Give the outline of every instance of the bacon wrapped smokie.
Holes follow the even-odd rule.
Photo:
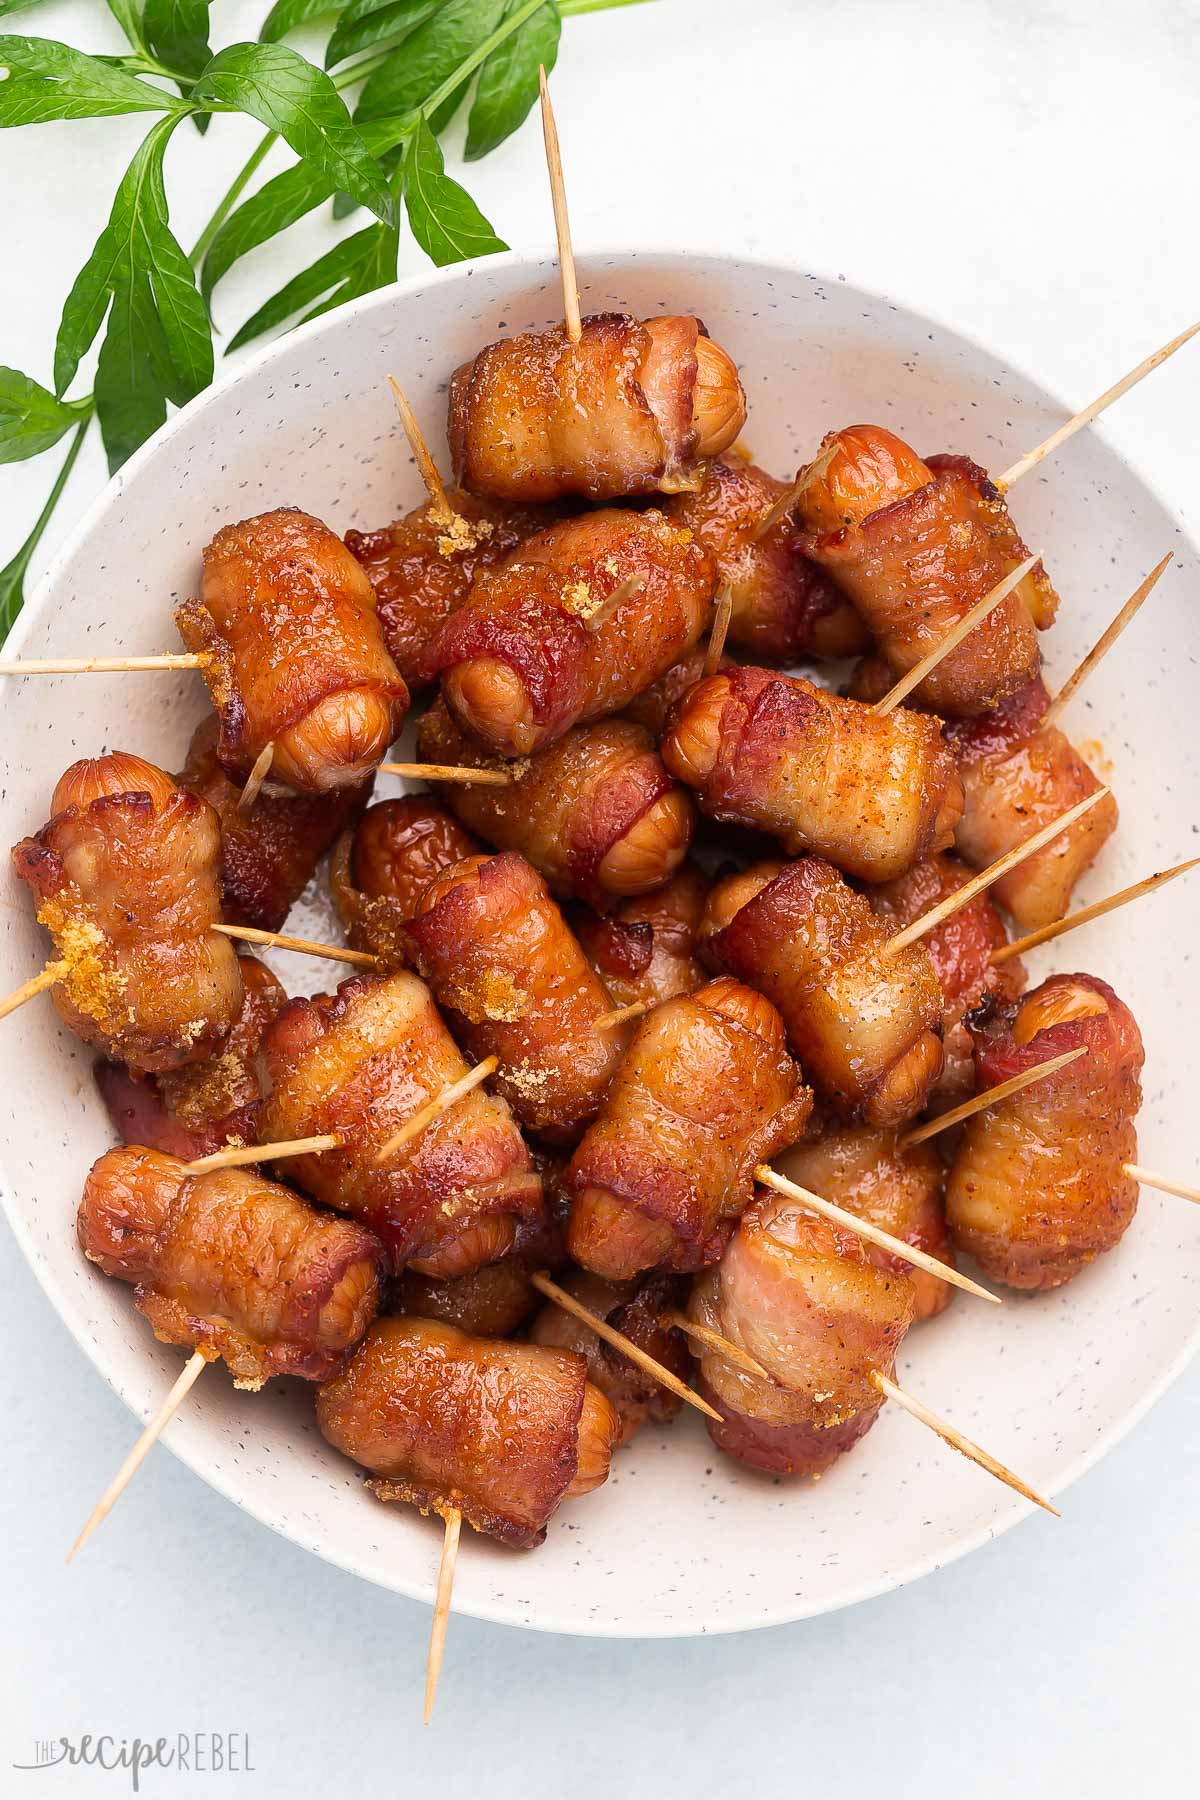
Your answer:
[[[796,548],[796,526],[787,514],[760,537],[754,536],[762,521],[789,486],[735,455],[709,463],[701,489],[672,498],[665,509],[677,522],[694,530],[715,559],[720,585],[729,587],[732,603],[727,642],[760,662],[786,664],[808,657],[835,658],[858,655],[870,646],[870,634],[859,615],[826,574]]]
[[[697,1279],[689,1308],[690,1318],[742,1348],[766,1370],[767,1379],[751,1374],[714,1350],[700,1353],[701,1391],[723,1415],[723,1423],[707,1425],[714,1443],[734,1459],[770,1473],[796,1477],[819,1476],[862,1437],[876,1419],[883,1398],[870,1379],[873,1371],[892,1377],[897,1350],[914,1317],[914,1291],[907,1275],[872,1265],[858,1237],[807,1212],[795,1202],[773,1195],[759,1199],[744,1217],[720,1265]]]
[[[960,854],[974,867],[984,868],[1103,785],[1057,726],[1040,723],[1050,699],[1039,675],[1034,677],[1000,707],[981,718],[954,723],[946,734],[958,757],[966,803],[954,838]],[[1062,918],[1068,909],[1073,888],[1116,828],[1119,808],[1111,793],[1039,851],[997,882],[992,893],[1024,930],[1033,930]]]
[[[590,1381],[607,1396],[619,1419],[619,1431],[615,1447],[625,1447],[649,1417],[662,1424],[673,1420],[681,1410],[682,1400],[618,1350],[606,1343],[588,1325],[549,1300],[535,1319],[529,1333],[532,1342],[553,1348],[577,1351],[585,1357]],[[687,1284],[685,1277],[654,1274],[637,1281],[615,1283],[578,1270],[559,1284],[585,1307],[686,1383],[692,1361],[683,1333],[663,1320],[663,1315],[686,1304]]]
[[[1139,1187],[1123,1166],[1136,1159],[1135,1117],[1141,1102],[1142,1041],[1133,1015],[1105,982],[1087,975],[1055,975],[1017,1004],[972,1020],[979,1088],[984,1090],[1083,1044],[1088,1054],[970,1118],[948,1178],[946,1214],[957,1246],[977,1259],[987,1275],[1018,1289],[1048,1289],[1064,1284],[1101,1253],[1113,1248],[1133,1220]]]
[[[482,1337],[510,1337],[545,1302],[530,1278],[538,1271],[560,1269],[567,1261],[564,1236],[565,1208],[561,1219],[556,1216],[555,1178],[543,1170],[547,1204],[546,1217],[521,1231],[512,1251],[504,1259],[449,1280],[436,1280],[413,1269],[404,1269],[391,1286],[388,1311],[439,1320],[471,1335]]]
[[[613,1009],[609,997],[537,873],[514,851],[497,856],[469,858],[437,877],[425,891],[421,908],[402,933],[412,963],[429,983],[456,1036],[475,1062],[495,1054],[501,1063],[492,1081],[523,1125],[557,1143],[572,1143],[597,1111],[629,1041],[627,1028],[597,1029],[597,1021]]]
[[[718,881],[709,896],[701,937],[704,959],[764,993],[778,1008],[791,1043],[818,1095],[843,1117],[878,1126],[896,1124],[919,1113],[942,1067],[942,995],[927,951],[920,942],[885,955],[889,935],[862,895],[849,887],[832,865],[810,856],[786,865],[763,863]]]
[[[433,660],[447,705],[464,729],[490,749],[504,756],[522,756],[559,738],[573,725],[616,712],[680,658],[700,637],[711,620],[715,578],[713,562],[696,537],[653,509],[640,513],[608,509],[567,520],[528,540],[514,558],[477,578],[468,602],[449,618],[440,635]],[[607,599],[635,576],[643,584],[602,615]]]
[[[430,665],[432,648],[443,622],[466,601],[476,574],[503,561],[527,539],[550,523],[553,515],[546,509],[503,505],[455,488],[448,493],[452,517],[430,500],[379,531],[346,533],[345,545],[364,568],[375,592],[379,619],[387,647],[411,693],[427,686],[436,678]]]
[[[367,1222],[385,1244],[394,1273],[407,1263],[432,1276],[451,1278],[498,1259],[511,1251],[521,1226],[541,1217],[541,1183],[506,1103],[477,1086],[380,1163],[378,1154],[390,1135],[468,1070],[423,983],[407,972],[388,976],[358,976],[342,984],[335,995],[292,1000],[264,1035],[263,1053],[273,1088],[260,1110],[259,1133],[262,1143],[336,1133],[341,1148],[288,1159],[288,1174],[317,1200]]]
[[[216,754],[231,780],[243,785],[267,746],[272,747],[271,778],[301,792],[318,793],[360,784],[383,758],[400,729],[408,704],[408,690],[385,646],[369,579],[341,540],[322,522],[296,509],[281,508],[220,530],[205,551],[201,595],[176,608],[176,624],[189,650],[209,656],[204,672],[220,724]]]
[[[880,427],[861,424],[826,437],[823,450],[837,445],[829,465],[801,492],[796,512],[806,528],[799,548],[830,574],[861,614],[895,677],[905,673],[929,653],[967,612],[1028,556],[1002,496],[979,467],[963,456],[934,456],[923,462],[901,439]],[[1051,624],[1059,599],[1040,562],[914,690],[916,701],[940,713],[969,716],[989,710],[1030,679],[1040,666],[1037,631]]]
[[[425,796],[418,795],[382,802],[368,809],[353,832],[346,832],[336,845],[330,866],[330,884],[334,901],[351,945],[396,965],[405,961],[408,952],[402,940],[402,928],[420,909],[424,892],[434,877],[463,860],[481,853],[483,847],[457,820]]]
[[[992,967],[991,954],[1010,940],[989,892],[983,892],[922,938],[942,991],[944,1066],[931,1094],[946,1109],[971,1096],[975,1090],[973,1045],[963,1017],[980,1004],[986,994],[993,993],[1003,1000],[1013,999],[1025,988],[1025,970],[1018,957]],[[896,880],[869,889],[866,897],[891,934],[902,930],[961,888],[972,872],[954,855],[935,855],[921,860]]]
[[[372,780],[324,794],[300,794],[279,789],[262,789],[249,807],[238,807],[242,789],[230,781],[217,757],[218,720],[209,713],[193,735],[184,767],[178,778],[180,785],[207,801],[217,813],[221,826],[221,888],[224,920],[278,932],[328,849],[340,832],[352,823],[368,802]]]
[[[107,1274],[136,1285],[135,1303],[160,1340],[223,1358],[240,1388],[258,1388],[273,1375],[292,1375],[319,1382],[334,1374],[375,1313],[385,1256],[377,1239],[359,1224],[320,1213],[294,1193],[249,1169],[223,1169],[192,1175],[178,1159],[136,1146],[107,1151],[90,1172],[78,1215],[78,1236],[85,1255]]]
[[[586,317],[579,342],[573,344],[563,326],[492,343],[455,371],[450,381],[448,431],[455,477],[467,488],[511,501],[544,502],[575,494],[596,501],[696,487],[702,477],[701,459],[718,455],[734,441],[745,419],[745,398],[732,360],[695,318],[667,316],[642,321],[613,312]]]
[[[287,1002],[286,993],[266,965],[250,954],[238,954],[244,996],[240,1012],[222,1046],[209,1057],[154,1076],[139,1076],[116,1062],[97,1063],[95,1080],[113,1125],[124,1143],[142,1146],[187,1161],[197,1160],[227,1145],[257,1142],[256,1114],[263,1091],[258,1053],[264,1030]]]
[[[576,1152],[566,1176],[572,1202],[567,1249],[584,1268],[613,1280],[624,1280],[651,1266],[686,1272],[700,1268],[720,1257],[734,1222],[753,1197],[753,1167],[799,1137],[812,1100],[787,1052],[781,1019],[766,999],[726,977],[658,1007],[641,1022],[600,1114]]]
[[[652,892],[626,901],[612,913],[601,916],[580,905],[569,910],[567,920],[614,1001],[623,1006],[637,1002],[652,1006],[703,985],[705,975],[694,954],[708,890],[704,875],[694,863],[686,862],[669,882]]]
[[[317,1419],[321,1432],[335,1448],[373,1473],[369,1486],[379,1500],[412,1503],[425,1515],[456,1510],[476,1529],[516,1548],[542,1543],[550,1517],[563,1501],[581,1497],[606,1480],[619,1421],[606,1397],[589,1382],[583,1357],[532,1345],[470,1337],[446,1324],[414,1318],[377,1320],[343,1371],[317,1392]]]
[[[457,817],[498,849],[519,851],[546,879],[552,891],[561,897],[577,897],[603,909],[619,896],[646,893],[671,877],[687,852],[695,823],[692,797],[667,772],[648,732],[627,720],[611,718],[572,728],[554,744],[511,766],[513,781],[507,788],[442,783],[441,796]],[[438,700],[424,716],[419,733],[420,755],[429,762],[474,767],[494,766]]]
[[[859,703],[833,695],[805,680],[755,668],[740,668],[717,674],[693,687],[681,701],[661,746],[666,768],[696,790],[702,810],[719,820],[772,832],[792,854],[808,849],[863,880],[884,881],[904,872],[922,854],[947,847],[962,810],[962,791],[954,761],[937,720],[903,707],[881,717]]]
[[[944,1171],[941,1159],[930,1141],[904,1148],[894,1132],[861,1127],[835,1130],[799,1144],[776,1161],[779,1172],[822,1198],[953,1267],[955,1258],[943,1206]],[[905,1273],[912,1282],[916,1321],[935,1316],[947,1307],[955,1291],[947,1282],[866,1241],[862,1247],[867,1261],[879,1268]]]
[[[124,752],[74,763],[57,782],[49,821],[35,837],[23,840],[12,851],[14,870],[39,902],[38,920],[51,933],[64,974],[50,991],[60,1018],[82,1041],[138,1071],[159,1072],[207,1057],[229,1032],[243,1002],[238,960],[230,941],[210,929],[220,916],[220,827],[214,809],[153,765]]]

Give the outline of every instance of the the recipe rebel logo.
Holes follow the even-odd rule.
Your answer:
[[[117,1738],[109,1734],[85,1734],[74,1740],[64,1735],[35,1741],[33,1761],[11,1763],[14,1771],[39,1772],[65,1767],[92,1767],[127,1775],[132,1793],[141,1792],[141,1776],[148,1770],[171,1770],[182,1773],[236,1775],[255,1772],[247,1733],[197,1732],[146,1740],[139,1737]]]

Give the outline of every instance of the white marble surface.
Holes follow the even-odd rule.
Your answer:
[[[571,1790],[585,1800],[621,1787],[760,1796],[835,1780],[844,1792],[1049,1796],[1189,1791],[1200,1751],[1193,1683],[1200,1369],[1192,1369],[1118,1450],[1069,1494],[1064,1522],[1037,1519],[986,1551],[895,1596],[800,1627],[710,1642],[631,1644],[557,1640],[454,1620],[435,1727],[416,1722],[428,1613],[328,1569],[252,1524],[163,1454],[155,1455],[77,1568],[61,1562],[82,1515],[130,1443],[133,1423],[68,1338],[6,1235],[0,1242],[8,1330],[2,1372],[9,1472],[1,1490],[0,1794],[92,1795],[127,1792],[127,1776],[89,1771],[15,1774],[41,1738],[87,1731],[150,1737],[187,1730],[249,1732],[254,1774],[144,1776],[144,1794],[318,1795],[365,1783],[467,1796],[485,1782],[496,1800]],[[1196,5],[1060,1],[1022,9],[951,0],[809,0],[660,0],[660,4],[569,22],[555,87],[579,245],[695,244],[770,254],[875,287],[975,334],[1074,402],[1082,401],[1197,312]],[[8,135],[0,144],[8,253],[0,283],[0,357],[45,380],[60,300],[100,225],[138,123],[112,120]],[[1200,455],[1190,424],[1200,392],[1200,366],[1187,354],[1111,415],[1104,430],[1194,530]],[[511,244],[533,248],[549,236],[539,136],[534,125],[469,176],[474,192]],[[181,131],[171,156],[176,229],[188,241],[255,134],[222,121],[203,147]],[[5,22],[104,50],[117,42],[100,0],[71,0]],[[301,259],[292,243],[254,258],[217,296],[221,323],[239,322]],[[0,564],[17,544],[48,483],[37,464],[6,468],[0,495]],[[253,35],[268,1],[216,0],[219,35]],[[96,493],[104,475],[97,450],[82,459],[56,531]],[[320,246],[326,226],[292,234]]]

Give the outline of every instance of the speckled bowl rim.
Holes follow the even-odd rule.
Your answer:
[[[412,294],[468,281],[477,267],[528,268],[531,275],[554,266],[554,248],[544,245],[426,271],[387,286],[289,332],[239,362],[172,417],[111,478],[68,535],[43,574],[3,647],[12,655],[19,654],[68,563],[126,485],[186,425],[209,408],[222,406],[230,390],[300,344],[331,340],[351,318],[386,309]],[[633,1631],[619,1624],[541,1608],[536,1619],[487,1600],[455,1605],[452,1610],[487,1622],[564,1635],[634,1640],[724,1635],[793,1624],[881,1596],[950,1565],[1001,1536],[1038,1510],[1032,1504],[1013,1495],[1009,1506],[986,1524],[962,1534],[955,1542],[848,1589],[834,1605],[802,1603],[764,1619],[761,1606],[728,1610],[710,1623],[684,1618]],[[664,269],[694,261],[725,262],[741,273],[757,271],[766,279],[793,278],[852,288],[899,308],[987,357],[999,354],[970,333],[903,298],[860,286],[844,274],[829,276],[794,265],[695,244],[681,251],[646,245],[576,250],[576,261],[585,276],[588,264],[660,261]],[[432,1604],[436,1581],[385,1580],[363,1561],[310,1546],[235,1489],[233,1481],[207,1466],[202,1456],[176,1445],[164,1434],[162,1444],[208,1486],[288,1542],[349,1573],[405,1597]],[[1128,1436],[1200,1349],[1200,1316],[1175,1356],[1094,1442],[1042,1485],[1049,1498],[1059,1497]],[[118,1398],[141,1420],[143,1401],[106,1370],[72,1317],[72,1306],[25,1224],[13,1184],[0,1162],[0,1201],[16,1240],[41,1287],[78,1345]],[[1043,397],[1049,407],[1068,414],[1068,405],[1005,355],[1003,365]],[[1107,444],[1111,453],[1143,486],[1155,491],[1136,461]],[[1155,492],[1155,499],[1172,518],[1186,542],[1192,542],[1178,511]]]

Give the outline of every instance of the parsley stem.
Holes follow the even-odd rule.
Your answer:
[[[235,177],[204,228],[190,253],[190,259],[193,264],[199,264],[239,197],[277,140],[277,133],[267,132]]]
[[[59,470],[46,501],[30,533],[7,568],[2,573],[3,590],[0,594],[0,633],[6,634],[15,621],[19,607],[11,610],[7,602],[14,589],[18,596],[28,566],[60,499],[81,450],[93,416],[93,407],[89,398],[88,409],[77,427],[66,457]]]

